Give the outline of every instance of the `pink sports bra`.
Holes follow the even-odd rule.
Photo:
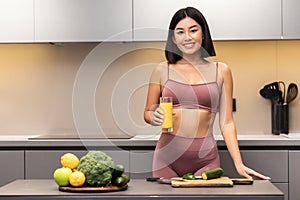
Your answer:
[[[162,91],[162,97],[172,97],[173,101],[173,108],[201,109],[204,109],[211,112],[217,112],[219,104],[220,92],[219,87],[217,82],[218,70],[218,65],[217,63],[216,72],[216,81],[207,83],[195,84],[189,84],[176,81],[169,78],[169,66],[168,69],[168,79],[165,84]]]

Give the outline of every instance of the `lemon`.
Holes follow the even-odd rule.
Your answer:
[[[65,167],[69,168],[74,169],[78,166],[79,162],[79,160],[77,156],[71,153],[67,153],[62,156],[61,157],[61,163],[63,167]]]
[[[72,186],[76,187],[80,187],[80,186],[84,185],[86,179],[84,173],[83,173],[80,171],[74,171],[69,177],[69,182]]]

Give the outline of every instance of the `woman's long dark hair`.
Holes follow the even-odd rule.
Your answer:
[[[166,45],[165,50],[165,56],[168,62],[168,63],[173,64],[175,63],[182,58],[182,52],[178,49],[177,45],[173,42],[174,32],[174,30],[177,24],[183,19],[187,17],[189,17],[193,19],[201,26],[204,38],[202,42],[201,53],[201,57],[204,58],[216,55],[211,37],[208,25],[205,18],[204,17],[200,11],[192,7],[186,7],[188,8],[183,8],[177,11],[172,18],[169,27],[169,31]]]

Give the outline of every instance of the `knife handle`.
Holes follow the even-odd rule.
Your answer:
[[[149,177],[145,179],[147,180],[146,181],[152,182],[156,182],[162,178],[158,177]]]
[[[253,179],[239,178],[232,178],[231,180],[233,181],[234,185],[249,185],[253,184]]]

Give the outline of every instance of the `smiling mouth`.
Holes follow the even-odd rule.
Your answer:
[[[192,48],[195,44],[195,42],[189,42],[191,43],[186,43],[182,45],[186,48]]]

